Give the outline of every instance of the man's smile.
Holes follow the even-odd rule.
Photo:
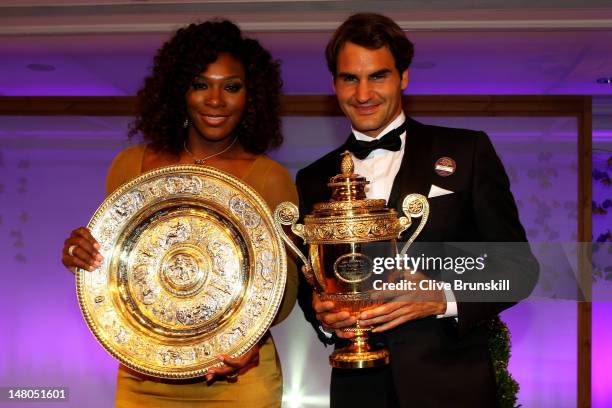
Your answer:
[[[377,112],[379,107],[380,107],[380,104],[373,104],[357,105],[353,104],[352,107],[359,115],[369,115],[373,114]]]

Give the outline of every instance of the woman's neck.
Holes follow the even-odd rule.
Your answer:
[[[239,150],[239,143],[236,143],[235,136],[233,135],[229,135],[223,139],[214,141],[208,140],[194,132],[190,131],[184,146],[187,153],[193,155],[196,159],[222,152],[227,153]]]

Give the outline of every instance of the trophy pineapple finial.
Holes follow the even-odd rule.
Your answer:
[[[351,156],[350,151],[347,150],[342,153],[343,157],[341,163],[341,172],[344,176],[348,176],[354,173],[354,164]]]

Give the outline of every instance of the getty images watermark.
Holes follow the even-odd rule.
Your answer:
[[[398,273],[406,278],[387,281],[379,278],[372,281],[372,289],[379,291],[412,291],[419,290],[423,291],[440,290],[471,291],[510,291],[510,279],[491,279],[487,281],[481,281],[473,282],[462,279],[453,279],[449,281],[438,280],[420,277],[416,279],[417,271],[429,271],[452,272],[458,275],[462,275],[466,272],[483,271],[486,267],[487,253],[477,257],[470,256],[456,257],[426,256],[422,254],[418,256],[413,256],[397,254],[393,257],[373,257],[373,263],[372,272],[377,275],[389,273],[396,278]]]

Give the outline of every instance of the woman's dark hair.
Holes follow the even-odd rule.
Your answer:
[[[226,53],[241,61],[245,68],[246,95],[247,99],[244,113],[241,121],[234,131],[245,150],[251,153],[259,154],[280,145],[283,140],[280,129],[280,95],[282,84],[279,64],[256,40],[245,38],[235,24],[225,20],[217,20],[196,24],[192,24],[177,31],[174,36],[159,49],[155,57],[151,75],[146,78],[143,86],[138,92],[137,115],[130,127],[129,134],[130,138],[140,133],[156,149],[178,154],[182,149],[188,132],[182,125],[187,117],[186,93],[197,75],[206,70],[209,64],[213,63],[221,53]]]
[[[334,77],[336,76],[337,62],[338,54],[346,42],[350,42],[368,49],[373,50],[384,47],[388,47],[395,60],[395,65],[400,75],[410,66],[414,53],[414,47],[412,43],[401,29],[394,21],[387,17],[379,14],[371,13],[359,13],[351,16],[343,23],[339,26],[328,43],[325,51],[328,68]]]

